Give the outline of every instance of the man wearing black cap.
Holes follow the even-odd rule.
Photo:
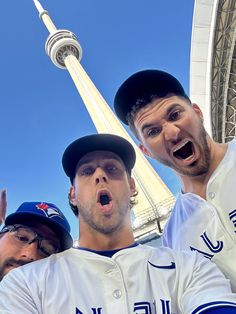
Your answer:
[[[12,214],[8,215],[0,232],[0,281],[11,270],[25,264],[48,257],[52,254],[60,252],[71,247],[73,243],[72,237],[70,235],[70,227],[65,217],[59,209],[54,204],[42,202],[25,202]],[[6,193],[5,190],[1,192],[0,210],[6,209]]]
[[[116,113],[121,120],[129,126],[140,142],[140,147],[144,154],[157,160],[174,170],[180,178],[182,186],[182,191],[178,197],[170,218],[165,227],[163,235],[163,244],[174,249],[196,250],[216,263],[231,281],[232,287],[236,293],[236,273],[235,269],[236,251],[236,195],[235,191],[236,175],[236,140],[222,144],[214,142],[206,132],[203,125],[203,117],[200,108],[195,104],[191,103],[183,88],[177,79],[168,73],[157,70],[144,70],[134,74],[121,85],[116,94],[114,104]]]
[[[131,144],[121,137],[105,134],[95,134],[78,139],[68,146],[63,155],[63,167],[72,185],[70,189],[70,201],[79,220],[79,247],[54,255],[42,261],[22,267],[6,276],[0,286],[0,313],[48,314],[63,313],[86,314],[118,314],[145,313],[149,314],[188,313],[236,313],[236,296],[230,292],[230,285],[214,264],[202,257],[197,253],[177,253],[168,248],[153,248],[135,243],[132,231],[130,217],[130,210],[133,204],[130,200],[135,194],[135,183],[131,176],[131,172],[135,162],[135,152]]]

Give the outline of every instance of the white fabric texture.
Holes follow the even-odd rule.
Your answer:
[[[92,252],[75,249],[70,249],[64,252],[53,255],[48,258],[18,268],[8,273],[0,284],[0,314],[7,314],[82,314],[137,314],[146,313],[151,314],[160,313],[165,314],[176,313],[201,313],[204,309],[226,304],[230,304],[236,308],[236,296],[231,293],[229,282],[218,269],[215,265],[196,252],[175,252],[168,248],[155,248],[142,245],[121,250],[114,254],[112,258],[105,257]]]
[[[221,162],[210,178],[207,187],[207,201],[197,195],[192,193],[180,194],[178,197],[172,213],[164,229],[162,240],[162,245],[178,250],[197,250],[205,256],[215,262],[225,275],[225,276],[231,280],[232,290],[236,293],[236,140],[232,140],[228,145],[226,154]]]

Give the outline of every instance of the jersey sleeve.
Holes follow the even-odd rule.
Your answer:
[[[168,240],[168,236],[165,234],[167,233],[165,228],[167,228],[166,226],[163,231],[162,237],[161,238],[161,242],[162,246],[167,247],[168,247],[172,248]]]
[[[181,302],[183,313],[189,314],[190,313],[195,314],[206,313],[211,309],[219,309],[225,307],[235,309],[236,314],[236,294],[232,293],[229,280],[224,277],[224,276],[214,263],[201,256],[201,255],[196,253],[196,260],[193,269],[192,277],[188,279],[185,283],[185,287],[181,298]],[[222,311],[218,312],[221,313]]]
[[[20,272],[20,268],[19,269],[13,270],[7,275],[4,278],[0,283],[0,314],[38,314],[41,312],[37,308],[33,300],[31,293],[28,288],[27,283],[25,282],[23,274]]]

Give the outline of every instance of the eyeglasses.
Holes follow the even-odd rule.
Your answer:
[[[43,256],[47,257],[60,251],[60,248],[54,243],[50,240],[37,234],[36,232],[29,227],[23,225],[17,224],[13,225],[10,225],[3,228],[0,232],[1,233],[3,233],[10,232],[13,236],[15,240],[17,245],[20,247],[24,247],[31,244],[32,243],[37,242],[37,248]]]

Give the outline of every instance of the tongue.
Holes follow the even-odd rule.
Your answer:
[[[112,203],[109,198],[108,195],[101,195],[100,198],[101,210],[104,212],[110,211],[112,207]]]

